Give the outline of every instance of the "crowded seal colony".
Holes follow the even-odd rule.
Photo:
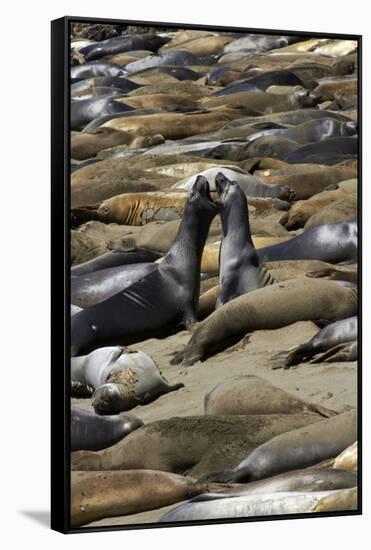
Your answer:
[[[120,25],[78,24],[71,26],[71,420],[71,523],[74,528],[174,522],[357,510],[357,89],[357,42],[352,40]]]

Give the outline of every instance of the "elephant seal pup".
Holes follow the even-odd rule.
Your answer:
[[[113,414],[132,409],[138,405],[143,405],[153,401],[160,396],[184,387],[184,383],[169,384],[162,375],[155,362],[143,352],[126,351],[118,346],[98,349],[86,356],[71,358],[71,379],[73,383],[80,385],[79,391],[84,386],[90,393],[94,391],[92,404],[97,414]]]
[[[88,450],[97,451],[115,444],[120,440],[136,429],[143,426],[143,422],[134,416],[122,415],[114,415],[107,417],[101,417],[72,405],[71,410],[71,451],[82,450]]]
[[[247,450],[252,450],[276,435],[319,421],[316,416],[307,414],[285,415],[257,415],[239,416],[209,415],[178,417],[160,420],[147,425],[131,434],[126,438],[110,448],[97,452],[79,452],[72,456],[72,470],[110,470],[153,469],[177,473],[183,473],[198,478],[226,467],[231,468],[245,456]]]
[[[334,469],[343,470],[356,470],[358,465],[358,444],[356,440],[351,446],[346,449],[335,459],[333,467]]]
[[[230,415],[267,414],[317,414],[326,418],[334,416],[336,412],[321,406],[307,402],[295,397],[260,377],[253,375],[242,375],[218,384],[206,395],[204,400],[205,414],[226,414]]]
[[[357,411],[352,411],[340,414],[329,419],[322,420],[304,428],[299,428],[274,437],[248,454],[232,471],[222,473],[220,477],[215,477],[220,481],[247,482],[269,477],[291,470],[308,467],[335,456],[353,443],[357,436]]]
[[[258,256],[251,238],[248,208],[245,195],[237,183],[229,180],[220,171],[215,178],[215,184],[220,198],[221,208],[221,216],[223,232],[223,238],[220,249],[220,268],[219,273],[220,289],[215,308],[217,308],[241,295],[256,289],[272,284],[276,282],[270,272],[261,266]]]
[[[358,320],[357,315],[349,318],[340,320],[330,324],[321,329],[316,335],[307,342],[296,347],[290,352],[285,361],[285,369],[303,362],[308,361],[320,353],[327,352],[331,349],[345,343],[353,342],[357,339],[358,331]]]
[[[298,321],[326,319],[330,321],[347,318],[357,314],[357,290],[353,288],[346,288],[333,282],[317,279],[295,279],[268,286],[240,296],[218,309],[196,327],[186,347],[171,360],[171,364],[192,365],[196,362],[236,342],[244,335],[255,330],[271,330],[289,325]],[[315,281],[324,284],[313,285]],[[83,314],[82,312],[76,316],[72,320]]]
[[[199,483],[179,475],[152,470],[139,470],[100,472],[71,472],[71,527],[78,527],[99,519],[136,513],[159,508],[185,500],[207,490],[207,485]]]
[[[227,178],[237,183],[246,195],[252,197],[271,197],[290,201],[294,199],[295,195],[291,189],[287,186],[271,186],[264,184],[257,178],[238,167],[226,165],[227,166],[219,166],[208,169],[200,173],[177,182],[172,188],[190,190],[200,174],[208,180],[211,192],[216,190],[216,178],[217,174],[221,173]]]
[[[97,257],[80,264],[71,267],[71,275],[76,276],[85,275],[96,271],[103,270],[119,266],[135,264],[155,262],[157,260],[162,256],[159,253],[149,250],[138,248],[123,250],[116,250],[112,247],[110,251]]]
[[[325,513],[337,511],[343,511],[358,510],[358,492],[357,487],[353,487],[353,488],[336,491],[324,496],[315,504],[313,506],[310,511],[313,512],[321,512]]]
[[[202,501],[190,501],[180,505],[174,509],[166,513],[160,520],[161,523],[173,522],[236,518],[242,518],[260,516],[271,516],[304,513],[309,512],[322,498],[327,496],[332,492],[328,491],[318,491],[316,492],[287,492],[269,493],[258,495],[250,495]]]
[[[332,263],[349,262],[357,258],[358,230],[356,221],[347,221],[325,224],[316,226],[291,239],[281,243],[258,249],[258,255],[263,262],[270,261],[275,261],[308,259],[319,260]]]
[[[121,266],[118,266],[100,270],[83,275],[71,276],[71,302],[76,305],[82,308],[86,308],[102,301],[127,288],[147,275],[156,268],[156,264],[152,263],[140,263]]]
[[[196,311],[199,294],[201,257],[211,222],[218,211],[218,206],[212,201],[207,180],[201,176],[197,180],[187,198],[182,220],[176,239],[162,263],[144,278],[123,291],[79,313],[72,318],[71,327],[71,351],[74,356],[105,345],[134,343],[152,337],[168,335],[182,325],[189,329],[196,320]]]

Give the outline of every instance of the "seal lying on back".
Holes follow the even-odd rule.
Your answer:
[[[220,481],[247,482],[269,477],[284,472],[295,469],[308,467],[335,456],[351,444],[357,437],[357,412],[353,410],[349,412],[340,414],[332,418],[320,421],[308,426],[285,433],[275,437],[254,450],[231,471],[213,477]]]
[[[127,472],[120,471],[104,472],[72,472],[71,479],[71,527],[78,527],[98,519],[131,514],[163,507],[192,497],[206,490],[208,486],[175,474],[150,470],[132,470]]]
[[[217,308],[241,295],[276,282],[272,275],[266,269],[262,267],[251,238],[249,222],[249,216],[246,197],[236,182],[232,182],[221,173],[216,174],[215,182],[222,206],[221,215],[223,234],[223,238],[220,250],[220,269],[219,273],[220,289],[216,304]]]
[[[93,397],[93,407],[98,414],[113,414],[130,409],[138,405],[143,405],[153,401],[160,396],[183,387],[184,383],[169,384],[162,375],[156,364],[147,354],[124,349],[117,346],[98,349],[86,356],[71,358],[71,369],[72,391],[81,394],[89,395],[95,390]]]
[[[298,321],[326,319],[330,321],[347,318],[357,314],[357,290],[353,288],[346,288],[333,282],[317,279],[297,279],[275,284],[243,295],[226,304],[214,312],[206,319],[199,323],[186,347],[173,358],[171,364],[177,364],[192,365],[197,361],[205,358],[216,351],[223,349],[236,342],[242,335],[255,330],[271,330],[289,325]],[[72,317],[75,319],[84,312]],[[313,282],[322,283],[313,286]]]
[[[71,451],[82,450],[88,450],[97,451],[115,444],[137,428],[143,426],[143,422],[134,416],[122,415],[115,415],[108,417],[101,417],[72,405],[71,410]]]
[[[188,196],[182,221],[175,241],[162,263],[148,275],[121,292],[96,305],[90,307],[74,316],[71,323],[71,351],[73,356],[110,344],[127,344],[141,341],[147,338],[167,335],[182,325],[188,328],[196,321],[196,311],[199,294],[201,257],[211,222],[218,211],[218,206],[212,202],[207,180],[201,176],[197,180]]]
[[[335,411],[326,408],[315,404],[304,401],[275,386],[266,380],[257,376],[251,375],[243,375],[216,385],[205,397],[204,405],[206,414],[294,414],[302,413],[309,414],[318,414],[324,417],[330,417],[336,415]]]
[[[312,228],[293,238],[284,242],[259,249],[258,255],[262,261],[314,259],[332,263],[346,262],[357,259],[357,240],[358,230],[356,221],[346,221],[320,225]]]
[[[283,514],[296,514],[309,512],[322,498],[332,493],[329,491],[320,491],[311,493],[287,492],[269,493],[260,495],[248,495],[244,496],[195,502],[191,501],[183,504],[168,512],[159,520],[163,523],[177,521],[190,521],[233,518],[241,518],[267,515],[271,516]]]
[[[301,362],[309,361],[315,356],[320,353],[327,352],[334,348],[338,351],[339,344],[347,344],[356,340],[358,332],[358,320],[357,315],[349,318],[337,321],[323,328],[312,338],[307,342],[296,347],[289,354],[285,362],[286,369]],[[321,356],[319,359],[314,362],[321,362]]]

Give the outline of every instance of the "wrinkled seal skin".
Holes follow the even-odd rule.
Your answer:
[[[182,325],[188,328],[196,321],[196,312],[199,294],[201,257],[211,222],[219,208],[211,201],[208,183],[205,178],[199,177],[187,199],[183,217],[176,239],[164,260],[157,268],[144,278],[118,294],[75,315],[71,321],[71,351],[73,356],[90,351],[104,345],[133,343],[152,337],[167,335]]]
[[[109,268],[100,270],[83,275],[71,276],[71,302],[80,307],[85,308],[100,302],[123,290],[147,275],[157,267],[155,263],[145,263],[133,264]]]
[[[347,319],[343,319],[335,322],[323,328],[312,338],[307,342],[296,347],[287,357],[285,363],[286,368],[298,364],[298,363],[308,361],[318,354],[339,346],[339,344],[343,344],[353,342],[357,339],[358,329],[358,319],[356,315]]]
[[[289,325],[298,321],[325,319],[329,321],[347,318],[357,314],[357,290],[353,288],[348,288],[338,285],[334,282],[316,279],[297,279],[287,281],[262,288],[239,297],[226,304],[214,312],[206,319],[199,323],[186,347],[173,358],[171,364],[193,365],[196,361],[204,359],[209,355],[227,347],[238,340],[242,335],[255,330],[271,330]],[[323,284],[313,285],[315,281]],[[72,319],[76,319],[82,312]]]
[[[353,443],[357,436],[357,414],[355,410],[340,414],[332,418],[321,421],[306,427],[287,432],[273,438],[253,451],[227,476],[231,482],[248,482],[268,477],[291,470],[308,467],[335,456]]]
[[[221,214],[223,233],[223,238],[220,250],[220,261],[219,281],[220,291],[216,304],[216,308],[241,295],[256,289],[276,282],[272,275],[266,270],[261,267],[260,261],[251,238],[249,222],[249,216],[246,197],[236,182],[229,181],[222,173],[217,173],[215,180],[216,187],[219,194],[222,207]]]
[[[72,405],[71,410],[71,451],[84,450],[88,450],[97,451],[115,444],[136,429],[143,426],[143,422],[139,419],[133,416],[123,415],[115,415],[107,417],[101,417]]]
[[[259,249],[258,254],[260,258],[263,262],[270,261],[312,259],[333,263],[345,262],[355,260],[357,257],[358,234],[356,221],[348,221],[346,222],[338,222],[316,226],[289,240],[278,244]]]
[[[78,527],[99,519],[136,513],[163,507],[192,497],[207,490],[207,485],[196,482],[190,479],[175,474],[150,470],[133,470],[126,472],[71,472],[71,527]]]
[[[115,346],[98,349],[85,356],[71,358],[71,367],[72,394],[91,395],[94,391],[92,404],[97,414],[114,414],[132,409],[138,405],[143,405],[151,402],[160,396],[184,387],[183,383],[169,384],[162,375],[157,365],[148,355],[141,351],[136,352]]]
[[[144,263],[154,262],[160,258],[161,254],[148,250],[137,248],[139,249],[128,249],[127,251],[117,250],[112,250],[106,253],[81,264],[76,265],[71,268],[71,274],[74,276],[78,276],[83,275],[97,271],[125,265]]]

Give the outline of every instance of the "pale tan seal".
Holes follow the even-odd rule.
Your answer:
[[[196,482],[190,479],[176,474],[151,470],[142,470],[94,472],[71,472],[71,527],[78,527],[99,519],[136,513],[163,507],[190,498],[207,490],[207,485]]]
[[[358,466],[358,443],[356,440],[351,446],[346,449],[336,457],[333,467],[334,469],[345,470],[356,470]]]
[[[334,491],[328,495],[322,498],[311,508],[310,512],[321,512],[325,513],[339,511],[349,511],[358,509],[358,493],[357,486],[353,488],[336,491]]]

